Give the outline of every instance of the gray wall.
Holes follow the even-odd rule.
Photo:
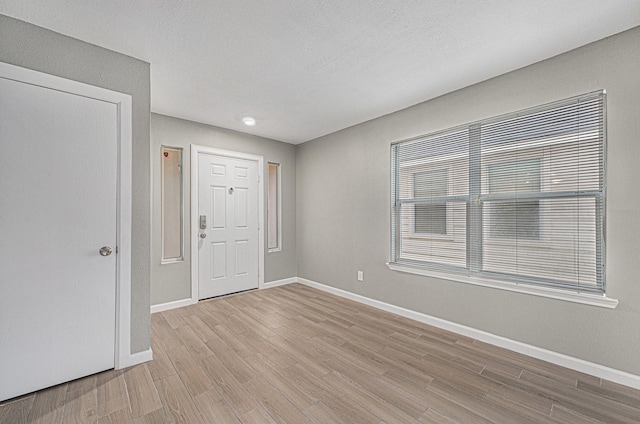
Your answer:
[[[190,171],[190,145],[193,144],[263,156],[264,160],[263,176],[267,175],[267,162],[281,163],[282,204],[282,250],[278,252],[265,253],[265,283],[296,276],[296,214],[295,210],[296,182],[295,146],[272,140],[211,126],[157,114],[151,114],[151,129],[153,181],[152,268],[151,305],[190,298],[191,294],[190,271]],[[161,145],[183,148],[184,238],[184,248],[185,256],[183,262],[161,264],[160,167]],[[264,188],[265,200],[267,187],[265,183]]]
[[[640,242],[640,198],[637,185],[640,180],[640,27],[539,63],[301,145],[297,148],[297,224],[298,276],[529,344],[640,375],[640,284],[637,267]],[[390,143],[407,138],[604,88],[608,94],[607,225],[607,294],[621,302],[614,310],[390,271],[384,264],[389,260],[390,229]],[[364,270],[364,283],[356,282],[357,269]]]
[[[0,14],[0,61],[131,95],[133,99],[133,175],[132,250],[131,349],[132,354],[149,349],[150,324],[149,301],[150,269],[150,174],[149,151],[150,78],[148,63],[8,17]]]

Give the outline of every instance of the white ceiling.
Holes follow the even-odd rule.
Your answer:
[[[269,0],[28,0],[1,0],[0,13],[8,15],[151,63],[152,111],[297,144],[412,105],[541,60],[638,25],[640,16],[640,0]],[[255,115],[258,124],[249,128],[240,122],[243,115]]]

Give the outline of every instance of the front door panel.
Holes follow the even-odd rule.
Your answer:
[[[258,222],[258,163],[254,161],[200,153],[198,157],[199,176],[198,199],[198,214],[205,227],[198,230],[199,277],[199,298],[203,299],[246,290],[258,287]]]

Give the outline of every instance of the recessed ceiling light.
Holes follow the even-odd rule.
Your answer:
[[[242,121],[245,125],[249,126],[253,126],[256,125],[256,120],[254,117],[250,116],[244,116],[243,118],[242,116]]]

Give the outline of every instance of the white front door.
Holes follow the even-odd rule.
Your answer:
[[[198,154],[198,233],[193,235],[198,237],[198,285],[199,299],[203,299],[256,288],[259,284],[259,241],[259,227],[258,162],[256,161],[202,153]]]
[[[0,76],[0,401],[114,367],[116,315],[116,214],[118,154],[118,106],[112,103],[18,81]]]

